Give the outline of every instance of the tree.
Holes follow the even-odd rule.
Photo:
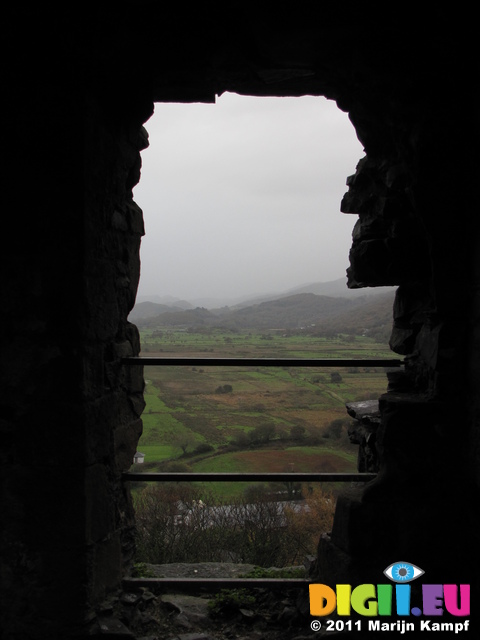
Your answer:
[[[351,423],[351,419],[347,417],[342,418],[333,419],[325,429],[323,433],[323,437],[325,438],[340,439],[344,431],[346,432],[346,427]]]
[[[189,447],[192,448],[196,447],[197,441],[192,431],[184,431],[179,433],[176,433],[172,439],[172,445],[177,448],[181,449],[181,450],[185,456]]]
[[[333,495],[330,491],[322,490],[318,485],[313,487],[308,487],[307,491],[304,491],[307,495],[306,501],[307,509],[295,510],[292,508],[286,510],[287,521],[287,525],[285,529],[285,537],[291,538],[291,543],[296,550],[299,558],[304,557],[307,555],[315,554],[321,534],[329,532],[332,528],[336,501]]]
[[[233,441],[234,445],[240,448],[246,448],[250,445],[251,441],[247,434],[243,431],[240,431],[235,437]]]
[[[290,433],[292,439],[296,441],[300,441],[304,439],[306,430],[304,426],[298,425],[296,425],[291,428]]]
[[[254,443],[262,444],[267,443],[275,436],[276,429],[274,424],[263,423],[265,424],[260,425],[251,431],[249,434],[250,440]]]

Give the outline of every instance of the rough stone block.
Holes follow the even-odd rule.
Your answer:
[[[355,556],[361,554],[368,554],[374,552],[379,545],[379,540],[389,533],[390,528],[385,519],[385,513],[378,513],[378,504],[363,504],[362,499],[362,490],[351,490],[342,494],[338,497],[336,507],[331,537],[333,543],[343,552]]]
[[[127,639],[135,640],[134,634],[119,620],[115,618],[103,617],[98,619],[99,631],[99,636],[107,638],[110,640],[129,640]]]
[[[107,470],[105,465],[97,464],[86,469],[85,476],[86,524],[85,522],[86,538],[88,543],[96,542],[104,539],[114,530],[115,524],[115,504],[107,474]]]
[[[412,328],[408,329],[400,328],[394,325],[389,341],[389,345],[393,352],[402,355],[407,355],[413,352],[415,347],[418,330],[416,331]]]
[[[139,439],[142,433],[143,427],[142,419],[138,419],[123,425],[119,425],[115,431],[115,455],[117,467],[121,471],[127,471],[133,463],[133,457],[135,453]]]
[[[119,532],[110,534],[107,538],[90,546],[88,552],[88,563],[90,599],[93,602],[100,602],[104,601],[108,593],[115,591],[118,587],[121,581],[123,569],[123,565],[122,550]]]

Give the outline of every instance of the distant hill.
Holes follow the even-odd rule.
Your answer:
[[[286,291],[287,295],[303,293],[313,293],[317,295],[322,295],[336,297],[344,297],[350,299],[354,299],[367,296],[375,296],[380,294],[389,293],[393,287],[375,287],[355,289],[348,289],[346,278],[341,278],[333,281],[323,282],[318,282],[302,285]]]
[[[321,335],[341,333],[355,335],[368,335],[384,342],[388,342],[392,330],[393,316],[394,290],[372,296],[367,296],[354,300],[351,308],[342,310],[331,317],[325,317],[321,319],[316,327],[311,329],[311,333],[317,333]]]
[[[217,315],[203,308],[195,308],[197,309],[179,310],[174,310],[170,309],[157,315],[140,318],[133,320],[139,328],[156,327],[160,325],[164,326],[181,327],[189,327],[205,325],[217,325]],[[130,314],[129,319],[132,320],[132,314]]]
[[[388,338],[391,331],[394,291],[373,296],[362,296],[352,299],[303,293],[279,298],[244,307],[213,309],[198,308],[189,310],[168,310],[151,317],[138,317],[135,321],[140,328],[163,326],[190,327],[198,326],[242,330],[254,329],[261,330],[275,329],[280,330],[303,330],[313,334],[328,335],[339,333],[356,334],[364,333],[377,337]]]
[[[216,309],[227,307],[234,309],[242,308],[303,293],[312,293],[319,296],[339,297],[351,300],[379,295],[395,290],[391,287],[376,287],[357,289],[348,289],[346,277],[330,281],[308,283],[283,291],[251,296],[243,296],[239,298],[196,298],[188,301],[172,296],[138,296],[136,304],[130,315],[130,320],[134,321],[138,318],[150,317],[166,311],[173,311],[199,308]]]
[[[164,305],[168,307],[175,307],[183,309],[195,308],[193,307],[197,306],[206,306],[204,305],[196,305],[189,302],[173,296],[165,295],[166,296],[152,295],[148,296],[144,295],[138,295],[136,301],[136,305],[146,302],[150,302]]]
[[[129,316],[129,320],[135,323],[137,320],[157,316],[164,312],[179,311],[185,310],[185,307],[176,305],[171,306],[166,304],[157,303],[148,301],[142,302],[135,305]]]
[[[322,318],[329,318],[340,312],[352,308],[353,303],[346,299],[321,296],[310,293],[304,293],[271,300],[248,306],[233,309],[228,312],[221,312],[222,324],[239,328],[298,328],[310,325],[317,322]]]
[[[270,294],[266,294],[253,297],[247,297],[235,303],[230,303],[226,305],[235,308],[240,308],[291,296],[304,293],[310,293],[321,296],[326,296],[351,300],[379,295],[393,291],[393,287],[376,287],[357,289],[348,289],[346,278],[341,278],[333,281],[323,282],[317,282],[301,285],[283,292]],[[210,308],[208,305],[202,305]]]

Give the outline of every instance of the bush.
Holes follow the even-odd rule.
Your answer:
[[[200,444],[196,446],[193,453],[196,454],[200,454],[207,453],[211,452],[215,450],[213,446],[208,444],[209,443],[200,443]]]
[[[132,570],[132,577],[137,578],[155,578],[155,573],[144,563],[136,563]]]
[[[351,422],[351,419],[346,417],[347,418],[338,418],[330,422],[326,428],[323,433],[323,438],[330,438],[338,440],[344,436],[348,437],[347,429]]]
[[[174,473],[178,472],[180,473],[191,472],[191,470],[190,466],[183,462],[179,461],[169,461],[166,465],[165,471]]]
[[[223,394],[227,393],[231,393],[233,391],[233,387],[229,384],[225,384],[216,388],[215,393]]]
[[[290,433],[292,439],[296,441],[300,441],[304,439],[306,430],[304,426],[296,425],[291,428]]]
[[[249,447],[251,443],[251,441],[248,435],[244,431],[240,431],[234,438],[232,442],[236,447],[244,449]]]
[[[211,614],[215,616],[236,613],[239,609],[253,606],[256,601],[255,597],[248,592],[250,591],[243,589],[237,589],[229,590],[223,589],[209,601],[208,606]]]
[[[276,428],[274,424],[265,423],[254,428],[249,434],[250,441],[254,444],[263,444],[267,443],[274,438],[276,432]]]
[[[172,486],[150,486],[134,497],[137,523],[137,562],[156,564],[179,562],[221,562],[227,552],[234,553],[239,562],[253,564],[260,567],[283,567],[302,560],[304,556],[315,553],[320,534],[330,530],[333,518],[334,500],[332,496],[317,489],[311,491],[305,501],[286,504],[272,501],[263,487],[244,498],[237,499],[226,505],[200,488],[184,484]],[[300,503],[306,508],[298,509]]]

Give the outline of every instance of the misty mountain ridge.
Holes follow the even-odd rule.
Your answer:
[[[198,308],[217,309],[225,307],[234,308],[245,307],[302,293],[311,293],[322,296],[338,297],[345,298],[349,300],[374,296],[392,291],[393,287],[383,287],[359,289],[347,289],[346,278],[341,278],[326,282],[317,282],[300,285],[282,292],[276,292],[236,298],[225,298],[205,297],[197,298],[187,301],[170,295],[164,296],[155,295],[145,296],[137,296],[137,302],[128,319],[134,322],[140,318],[151,317],[167,311],[177,311]]]
[[[195,307],[193,305],[185,301],[180,301],[176,304],[168,304],[149,301],[145,301],[136,304],[129,316],[129,320],[133,322],[146,318],[154,317],[166,312],[184,311]]]
[[[160,326],[166,326],[188,328],[222,328],[228,330],[307,330],[311,334],[328,335],[343,333],[356,335],[365,333],[387,341],[392,327],[394,291],[390,291],[373,296],[366,296],[350,299],[341,297],[323,296],[311,293],[301,293],[240,307],[225,307],[210,310],[200,307],[193,309],[164,311],[154,316],[132,318],[140,328],[154,328]]]

